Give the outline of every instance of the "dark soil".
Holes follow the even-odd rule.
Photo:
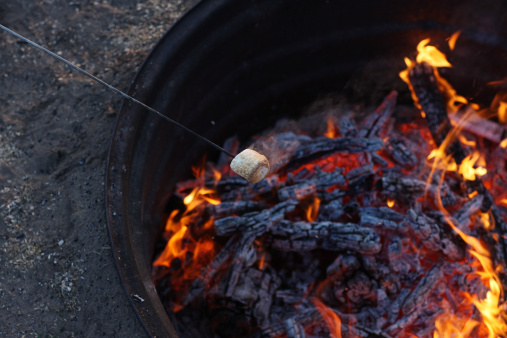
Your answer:
[[[61,337],[106,336],[130,337],[145,336],[144,331],[128,301],[117,273],[109,242],[104,201],[104,175],[109,141],[121,98],[46,55],[2,31],[0,37],[0,335],[8,337],[21,336]],[[151,0],[140,2],[132,0],[41,0],[0,1],[0,23],[45,46],[121,90],[126,91],[138,67],[156,42],[179,16],[189,7],[191,0]]]

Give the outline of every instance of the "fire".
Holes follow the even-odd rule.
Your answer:
[[[310,205],[306,211],[307,220],[310,222],[314,222],[317,220],[320,204],[320,199],[316,197],[315,197],[312,204]]]
[[[382,306],[383,300],[390,304],[401,295],[395,289],[401,287],[412,297],[413,291],[421,285],[417,280],[430,276],[426,294],[415,302],[402,303],[393,320],[389,314],[380,315],[377,333],[385,329],[387,336],[448,338],[469,337],[507,337],[507,316],[501,278],[504,269],[496,263],[488,245],[503,238],[498,234],[494,234],[496,215],[494,211],[480,211],[474,203],[465,224],[457,223],[459,212],[468,199],[485,197],[484,190],[493,185],[492,168],[486,166],[486,159],[491,157],[491,152],[482,153],[475,148],[485,145],[482,136],[470,137],[462,129],[469,116],[467,112],[460,121],[456,120],[450,133],[438,148],[432,149],[427,157],[428,166],[398,167],[390,153],[336,153],[310,160],[296,168],[275,173],[278,177],[260,193],[250,186],[229,187],[227,169],[201,168],[193,169],[198,179],[177,192],[183,197],[184,210],[174,210],[166,221],[167,246],[153,264],[165,274],[169,274],[172,308],[175,312],[186,306],[230,306],[236,311],[236,303],[248,311],[265,301],[270,306],[281,306],[273,313],[295,315],[289,319],[298,321],[298,330],[322,332],[324,323],[332,337],[342,337],[342,319],[346,336],[369,329],[354,316],[365,306]],[[422,229],[409,228],[400,233],[379,223],[374,225],[375,230],[383,233],[379,238],[389,246],[375,258],[356,255],[353,248],[336,260],[324,274],[320,270],[320,254],[325,255],[326,262],[331,256],[319,246],[335,233],[318,232],[323,223],[352,225],[362,221],[362,207],[371,207],[372,218],[376,223],[376,209],[394,218],[403,218],[406,223],[412,215],[406,210],[427,217],[437,229],[424,228],[425,220],[418,224]],[[422,61],[431,64],[440,89],[445,97],[449,114],[454,114],[460,105],[468,104],[437,71],[438,67],[452,67],[445,55],[425,39],[417,47],[419,53],[414,60],[406,58],[407,69],[399,74],[409,85],[416,100],[407,74]],[[397,193],[389,195],[372,187],[393,168],[411,178],[417,175],[417,190],[421,192],[421,177],[427,178],[428,198],[418,195],[413,199]],[[396,132],[417,135],[412,139],[423,144],[417,154],[422,159],[435,144],[429,131],[412,122],[400,125]],[[265,217],[281,200],[275,191],[293,187],[314,188],[308,194],[293,192],[294,209],[286,209],[282,223],[278,214]],[[317,323],[300,315],[299,310],[305,310],[308,298],[324,320]],[[292,256],[310,258],[300,269],[292,259],[281,276],[275,270],[285,265],[284,258]],[[340,131],[335,120],[328,118],[324,137],[340,138]],[[335,173],[344,180],[336,178],[330,186],[314,183],[321,173]],[[441,189],[444,185],[444,177],[449,190],[458,200],[455,205],[444,204]],[[448,146],[457,143],[464,149],[464,155],[455,160],[448,152]],[[393,280],[366,276],[382,270],[373,269],[377,264],[388,271],[388,277],[398,274]],[[353,183],[369,194],[346,195],[356,177],[369,177]],[[250,225],[271,228],[251,239]],[[376,176],[357,176],[358,169],[373,168]],[[231,201],[244,195],[247,203],[230,207]],[[236,222],[242,226],[232,235],[226,231],[228,226],[234,227]],[[454,48],[459,33],[455,33],[449,40],[450,50]],[[190,292],[191,296],[202,297],[204,303],[195,303],[195,298],[186,298],[190,290],[202,292]],[[507,195],[501,194],[494,200],[507,205]],[[218,193],[209,182],[223,180]],[[439,269],[439,274],[425,274],[426,268]],[[274,333],[270,323],[260,329]],[[499,100],[498,113],[507,108]],[[215,221],[211,210],[221,210]],[[224,201],[223,209],[213,207],[221,204],[219,192]],[[343,214],[341,205],[351,210]],[[507,149],[506,139],[499,146]],[[326,220],[329,214],[334,218],[331,223]],[[343,200],[329,200],[343,195]],[[388,144],[388,135],[381,135]],[[290,323],[280,316],[281,323]],[[315,264],[315,270],[305,268]],[[413,322],[402,326],[404,320]],[[403,279],[407,272],[411,279]],[[259,288],[261,293],[250,291]]]
[[[498,109],[498,113],[499,121],[502,123],[506,123],[507,121],[507,102],[501,101],[499,103]]]
[[[319,312],[323,318],[328,328],[330,333],[330,337],[335,338],[342,338],[341,331],[341,321],[337,314],[330,308],[317,298],[313,298],[312,301],[314,305]]]
[[[466,319],[462,318],[451,313],[445,313],[440,315],[435,322],[435,327],[436,329],[433,334],[433,338],[463,338],[472,337],[473,331],[480,323],[470,318]]]
[[[191,231],[199,231],[203,232],[210,229],[213,225],[213,220],[211,219],[204,222],[199,222],[203,209],[209,204],[215,205],[220,203],[220,200],[214,196],[215,190],[197,185],[190,193],[184,197],[183,202],[186,208],[183,212],[179,210],[173,210],[170,215],[166,223],[165,230],[169,238],[165,248],[158,258],[153,262],[153,266],[170,268],[176,261],[180,263],[182,268],[179,272],[182,275],[173,277],[180,282],[173,283],[173,289],[181,289],[187,287],[187,281],[197,278],[200,274],[202,267],[208,264],[215,254],[215,245],[213,240],[205,236],[195,239]],[[194,169],[194,174],[198,175],[202,178],[204,174],[203,170],[198,169]],[[174,312],[182,308],[175,303]],[[200,229],[191,229],[196,224],[200,224]],[[204,185],[204,179],[201,179],[201,185]],[[215,174],[215,178],[221,177]]]
[[[479,263],[475,273],[488,289],[484,298],[474,294],[465,293],[464,297],[470,301],[480,313],[482,317],[482,323],[476,322],[469,317],[462,317],[462,314],[444,313],[437,318],[433,338],[456,337],[466,337],[477,336],[476,327],[484,325],[487,329],[487,338],[501,337],[507,336],[507,315],[503,306],[503,293],[502,284],[498,275],[500,267],[495,267],[489,251],[479,239],[468,235],[455,223],[449,212],[444,206],[439,191],[436,201],[440,210],[449,226],[457,233],[470,248],[469,253]],[[428,183],[437,170],[444,170],[439,179],[442,184],[445,172],[457,171],[464,180],[473,181],[487,173],[484,158],[478,151],[474,151],[465,158],[458,167],[451,155],[446,155],[446,148],[459,134],[459,123],[437,150],[433,150],[427,158],[434,160]],[[400,73],[400,77],[408,84],[416,104],[421,109],[409,79],[409,72],[417,63],[426,62],[433,66],[435,76],[441,91],[447,99],[447,108],[449,113],[455,112],[458,104],[466,104],[467,100],[457,94],[447,81],[441,78],[436,67],[451,67],[444,54],[432,46],[428,46],[429,39],[425,39],[417,45],[418,54],[415,62],[405,57],[407,69]],[[481,215],[480,218],[486,229],[492,228],[489,219],[489,214],[485,216]],[[500,146],[505,146],[504,141]],[[455,34],[454,41],[458,37]]]
[[[457,40],[461,33],[461,31],[458,31],[454,33],[447,39],[450,50],[454,50],[456,43]]]
[[[409,78],[410,70],[414,68],[416,64],[425,62],[432,66],[434,70],[434,75],[439,86],[439,88],[446,98],[448,113],[456,113],[461,105],[469,103],[467,99],[457,94],[456,90],[443,78],[440,75],[437,68],[449,68],[453,66],[448,61],[445,55],[435,47],[427,44],[431,41],[428,37],[420,42],[417,47],[418,54],[415,61],[412,60],[406,57],[405,62],[407,67],[408,68],[399,73],[400,78],[408,85],[415,105],[421,110],[423,117],[425,117]],[[479,107],[474,104],[469,104],[477,109]]]
[[[328,117],[327,122],[327,130],[324,134],[324,136],[330,138],[334,138],[338,137],[339,133],[335,125],[332,117]]]

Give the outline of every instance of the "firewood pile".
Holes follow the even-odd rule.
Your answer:
[[[492,280],[502,289],[506,281],[502,267],[507,253],[505,243],[507,209],[502,206],[507,176],[504,145],[493,142],[484,136],[483,124],[502,129],[498,124],[472,115],[484,123],[467,124],[458,136],[447,141],[454,128],[428,65],[421,62],[409,73],[425,119],[416,108],[397,104],[397,92],[391,92],[375,110],[344,105],[331,109],[327,121],[316,127],[306,122],[281,124],[267,137],[260,137],[255,144],[265,143],[283,148],[283,156],[270,154],[267,146],[261,149],[273,165],[271,175],[253,186],[228,170],[226,159],[202,167],[194,180],[180,182],[175,195],[182,202],[169,216],[165,236],[167,246],[154,263],[153,275],[161,298],[182,336],[195,337],[323,337],[433,337],[443,332],[461,332],[470,337],[488,337],[488,322],[480,307],[486,297],[497,297],[496,307],[503,308],[503,292],[494,293]],[[235,154],[239,148],[239,140],[232,138],[223,145]],[[477,158],[470,166],[472,174],[462,174],[461,169],[470,158]],[[503,311],[495,316],[505,318]]]

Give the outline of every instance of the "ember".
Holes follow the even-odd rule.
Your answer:
[[[166,247],[154,262],[153,275],[161,298],[183,336],[237,336],[300,337],[311,336],[356,337],[503,337],[507,335],[507,320],[503,288],[507,281],[503,265],[507,256],[505,210],[507,176],[504,128],[492,119],[486,119],[438,73],[438,67],[451,67],[444,54],[425,40],[419,44],[416,61],[406,58],[407,70],[399,74],[409,86],[417,109],[396,105],[397,93],[391,92],[371,115],[345,106],[316,128],[302,122],[297,130],[279,125],[269,137],[269,143],[285,149],[285,156],[266,155],[272,165],[270,176],[254,185],[234,175],[224,160],[213,167],[209,163],[196,171],[196,179],[179,183],[176,193],[183,205],[170,214],[165,230]],[[239,141],[232,139],[225,144],[231,150]],[[495,104],[501,115],[505,109],[502,101]],[[452,50],[459,33],[448,40]]]

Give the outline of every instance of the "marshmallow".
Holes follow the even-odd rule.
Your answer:
[[[269,162],[265,156],[255,151],[250,149],[246,149],[237,155],[232,161],[230,165],[231,169],[236,173],[244,178],[249,182],[253,184],[258,182],[264,178],[269,172],[270,168]]]

